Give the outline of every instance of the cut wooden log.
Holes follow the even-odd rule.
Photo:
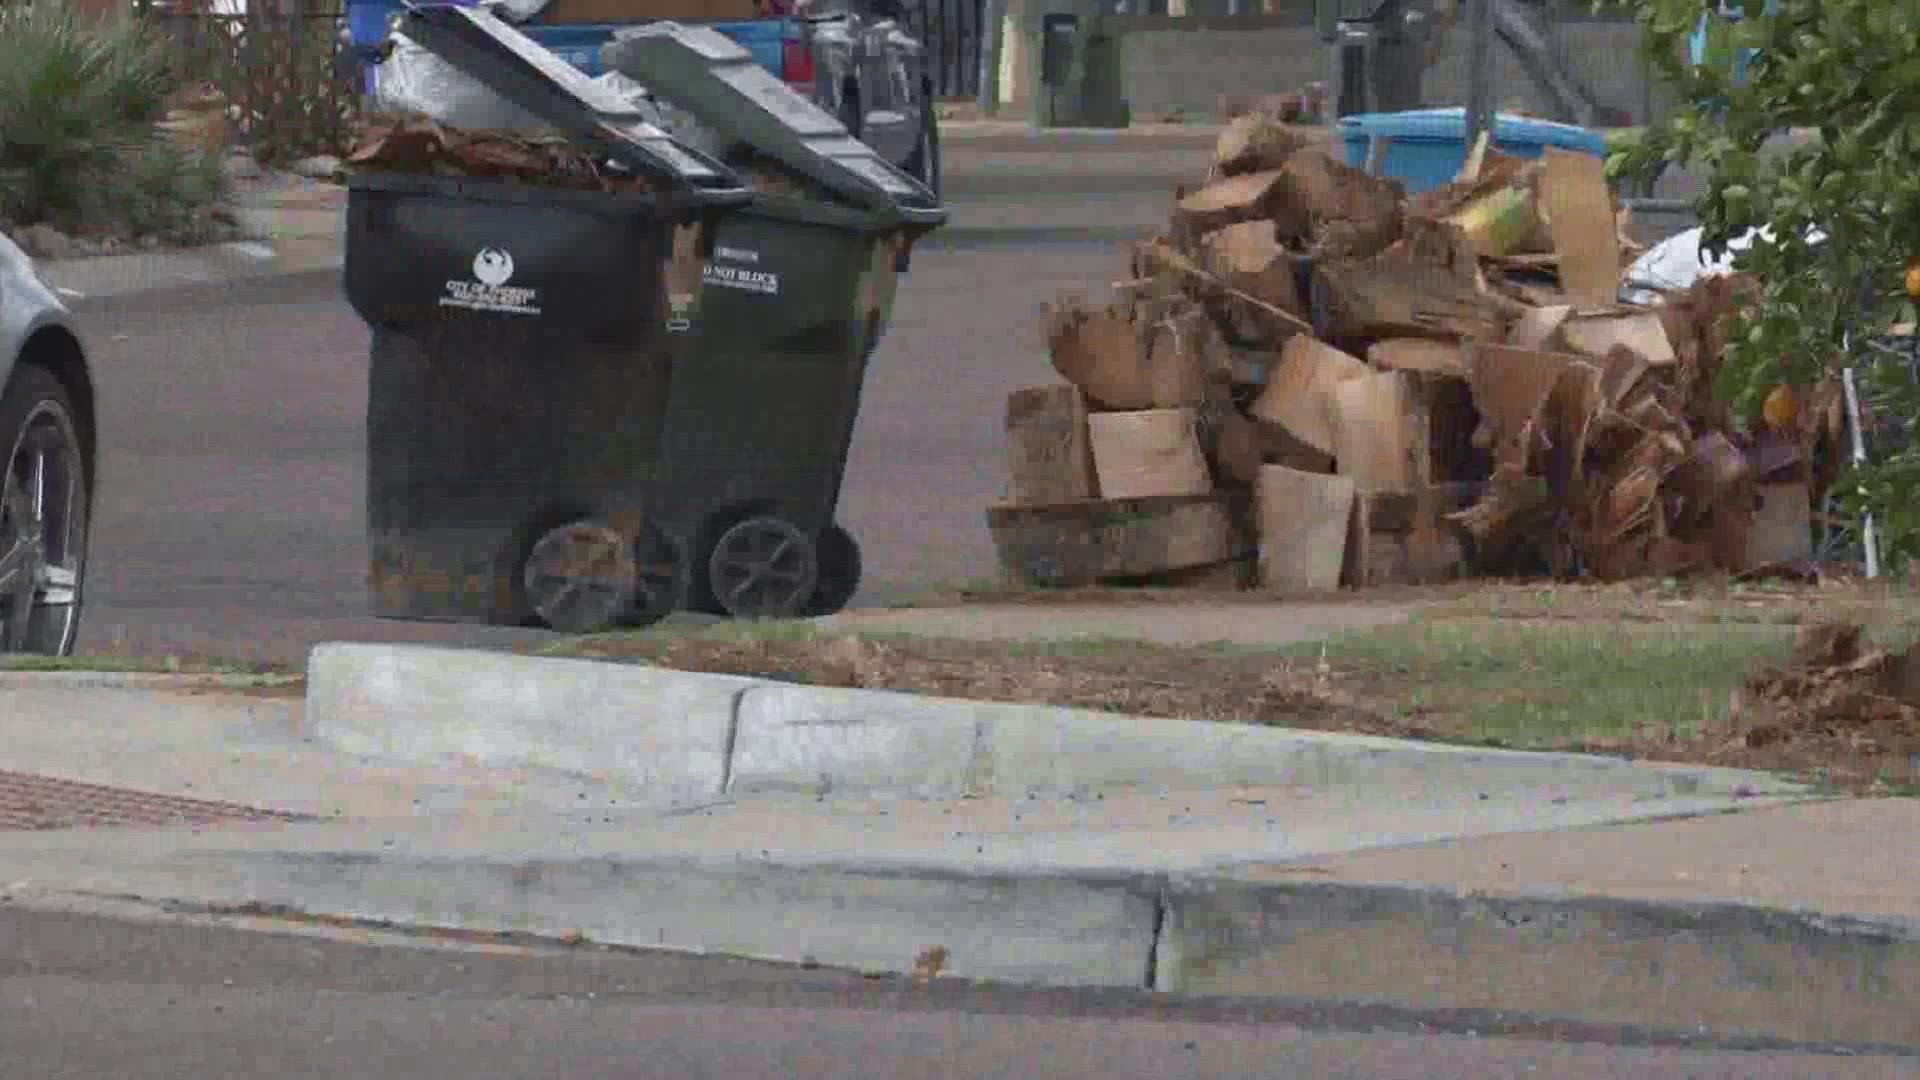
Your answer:
[[[1296,315],[1304,315],[1306,308],[1298,286],[1294,255],[1281,244],[1270,221],[1236,223],[1213,233],[1208,239],[1206,250],[1215,268],[1228,284]]]
[[[1237,558],[1225,562],[1187,569],[1170,571],[1156,577],[1155,583],[1164,587],[1202,592],[1231,592],[1249,590],[1257,584],[1258,562],[1249,558]]]
[[[1230,382],[1234,368],[1234,354],[1216,324],[1204,308],[1183,297],[1177,305],[1155,312],[1151,321],[1143,317],[1135,321],[1144,327],[1144,337],[1149,367],[1154,371],[1179,373],[1178,393],[1190,395],[1192,373],[1197,370],[1203,379]]]
[[[1369,371],[1340,381],[1335,388],[1336,427],[1336,472],[1353,477],[1357,491],[1422,491],[1430,485],[1431,456],[1424,389],[1413,374]]]
[[[1175,227],[1189,237],[1199,237],[1216,229],[1239,222],[1272,218],[1286,196],[1281,184],[1282,172],[1276,169],[1227,178],[1209,185],[1180,199],[1175,208],[1174,219]]]
[[[1177,250],[1167,240],[1154,240],[1135,246],[1134,261],[1137,269],[1143,269],[1150,273],[1165,271],[1182,275],[1193,294],[1204,301],[1228,301],[1245,307],[1251,315],[1267,323],[1270,337],[1276,342],[1300,332],[1313,333],[1313,325],[1297,314],[1263,300],[1227,282],[1223,276],[1213,272]]]
[[[1741,500],[1752,501],[1755,477],[1745,452],[1720,432],[1708,432],[1695,439],[1686,460],[1667,479],[1668,493],[1677,503],[1676,527],[1688,531],[1706,524],[1720,505]]]
[[[1224,227],[1207,236],[1204,247],[1216,270],[1224,277],[1263,274],[1275,264],[1287,258],[1287,252],[1270,220],[1238,222]]]
[[[1654,367],[1670,366],[1677,362],[1677,355],[1660,315],[1654,311],[1573,312],[1560,325],[1559,336],[1566,350],[1594,357],[1605,357],[1616,347],[1624,347],[1643,357]]]
[[[1473,436],[1481,421],[1481,415],[1475,405],[1471,387],[1466,379],[1422,373],[1428,419],[1430,454],[1430,474],[1436,484],[1462,483],[1483,480],[1492,468],[1492,461],[1473,445]]]
[[[1140,577],[1223,562],[1233,557],[1238,499],[1226,493],[1208,495],[1124,500],[1098,500],[1037,507],[991,506],[986,515],[1004,577],[1016,582],[1054,586],[1090,584],[1105,578]]]
[[[1351,478],[1307,473],[1276,465],[1263,467],[1256,495],[1262,586],[1271,591],[1312,591],[1336,589],[1340,583],[1355,492]]]
[[[1488,154],[1478,175],[1467,178],[1464,171],[1453,182],[1410,196],[1406,207],[1409,218],[1436,221],[1452,216],[1482,197],[1503,188],[1522,186],[1536,186],[1539,164],[1538,160],[1519,158],[1492,150]]]
[[[1307,136],[1301,129],[1281,123],[1277,118],[1261,113],[1251,113],[1237,117],[1225,127],[1216,141],[1214,162],[1221,175],[1229,177],[1278,169],[1293,155],[1307,145]]]
[[[1463,574],[1465,559],[1462,533],[1457,527],[1441,525],[1440,511],[1450,512],[1471,502],[1471,496],[1456,491],[1436,489],[1419,494],[1357,493],[1349,523],[1348,550],[1342,572],[1342,585],[1356,589],[1391,585],[1419,585],[1451,580]],[[1406,503],[1422,503],[1422,511],[1401,518]]]
[[[1084,398],[1077,388],[1067,383],[1025,388],[1009,395],[1005,416],[1010,452],[1009,502],[1015,505],[1043,505],[1095,498],[1098,492],[1090,446],[1088,416]]]
[[[1340,574],[1340,583],[1344,588],[1366,588],[1378,572],[1375,567],[1391,560],[1392,549],[1402,538],[1391,534],[1383,535],[1376,547],[1371,515],[1372,505],[1363,491],[1356,491],[1350,507],[1343,559]]]
[[[1081,389],[1091,402],[1106,409],[1145,409],[1195,406],[1203,399],[1206,381],[1202,358],[1194,352],[1168,346],[1168,339],[1117,310],[1091,311],[1070,302],[1048,312],[1048,339],[1053,366],[1060,375]]]
[[[1328,316],[1325,334],[1337,337],[1435,337],[1454,340],[1495,341],[1504,339],[1507,324],[1526,309],[1521,303],[1475,287],[1447,267],[1424,261],[1387,255],[1366,260],[1315,262],[1315,281],[1325,293]]]
[[[1613,201],[1605,176],[1605,162],[1597,155],[1548,147],[1542,152],[1541,198],[1558,261],[1561,288],[1577,303],[1610,304],[1615,301],[1620,285],[1622,261]]]
[[[1364,564],[1350,568],[1356,579],[1347,582],[1350,587],[1363,589],[1387,586],[1414,586],[1440,583],[1457,579],[1463,573],[1464,549],[1458,534],[1436,533],[1419,536],[1376,532],[1366,538]]]
[[[1486,485],[1480,482],[1449,482],[1437,484],[1421,492],[1395,491],[1361,492],[1356,498],[1364,499],[1368,505],[1369,527],[1371,531],[1404,534],[1434,527],[1443,518],[1473,505],[1485,491]]]
[[[1393,338],[1377,342],[1368,349],[1367,359],[1374,368],[1386,371],[1413,371],[1465,378],[1468,370],[1459,343],[1426,338]]]
[[[1289,340],[1259,397],[1250,405],[1249,412],[1254,418],[1275,425],[1317,452],[1337,456],[1339,449],[1337,386],[1344,380],[1369,374],[1370,369],[1359,359],[1303,334]]]
[[[1105,499],[1120,499],[1204,494],[1212,489],[1210,473],[1201,449],[1194,409],[1179,409],[1095,413],[1088,417],[1091,446],[1099,490]]]
[[[1467,561],[1463,536],[1456,530],[1444,530],[1437,528],[1425,528],[1405,537],[1407,561],[1407,584],[1417,585],[1432,584],[1456,580],[1464,575]]]
[[[1373,177],[1318,150],[1308,150],[1292,155],[1279,170],[1279,194],[1274,203],[1272,215],[1280,240],[1306,245],[1314,241],[1325,223],[1342,222],[1359,235],[1359,251],[1349,246],[1349,254],[1363,257],[1385,249],[1401,232],[1403,192],[1398,182]]]
[[[1228,410],[1214,419],[1215,428],[1211,459],[1217,476],[1223,481],[1243,490],[1251,490],[1257,482],[1261,467],[1266,463],[1269,440],[1260,423],[1241,414],[1236,410]]]
[[[1508,344],[1521,349],[1538,350],[1558,350],[1560,346],[1560,331],[1575,309],[1570,305],[1560,304],[1543,307],[1532,308],[1522,313],[1512,326],[1507,339]]]

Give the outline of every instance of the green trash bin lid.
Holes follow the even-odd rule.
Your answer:
[[[670,184],[679,191],[707,203],[744,204],[754,195],[734,170],[644,119],[624,97],[595,81],[485,9],[435,5],[408,8],[401,29],[406,36],[502,96],[575,139],[601,149],[622,166]]]
[[[945,222],[946,213],[934,192],[860,141],[836,118],[764,69],[743,46],[713,29],[664,21],[618,31],[602,51],[602,65],[640,82],[652,93],[689,113],[714,132],[781,163],[856,206],[911,224],[933,226]]]

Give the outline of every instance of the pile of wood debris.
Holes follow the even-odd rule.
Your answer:
[[[1822,759],[1861,767],[1879,761],[1898,774],[1912,774],[1920,749],[1920,644],[1893,653],[1867,646],[1859,624],[1819,623],[1799,629],[1792,658],[1784,667],[1756,672],[1736,698],[1731,722],[1739,751],[1823,748]]]
[[[1839,396],[1826,388],[1785,390],[1751,432],[1712,397],[1731,313],[1751,280],[1712,276],[1650,308],[1617,303],[1624,268],[1641,252],[1609,189],[1600,157],[1549,148],[1540,159],[1518,159],[1476,146],[1456,183],[1418,195],[1327,155],[1314,133],[1255,112],[1224,130],[1206,186],[1177,193],[1168,228],[1133,250],[1131,276],[1105,308],[1069,298],[1046,312],[1052,363],[1066,383],[1016,392],[1006,418],[1013,450],[1009,498],[987,514],[1009,574],[1067,582],[1147,573],[1258,555],[1261,581],[1286,592],[1438,580],[1464,573],[1543,572],[1608,580],[1709,568],[1732,570],[1807,556],[1810,505],[1832,473],[1810,466],[1839,434]]]

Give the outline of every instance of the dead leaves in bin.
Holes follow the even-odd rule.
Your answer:
[[[460,177],[507,178],[547,187],[594,192],[655,194],[657,186],[648,179],[608,169],[601,159],[560,136],[539,136],[497,131],[473,131],[449,127],[421,114],[380,117],[366,124],[346,163],[359,170]]]

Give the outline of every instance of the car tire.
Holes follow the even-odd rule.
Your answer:
[[[70,656],[77,636],[85,569],[90,505],[88,448],[80,436],[76,410],[64,385],[44,367],[25,362],[17,364],[0,398],[0,454],[4,454],[0,476],[0,575],[17,574],[0,581],[0,652]]]

